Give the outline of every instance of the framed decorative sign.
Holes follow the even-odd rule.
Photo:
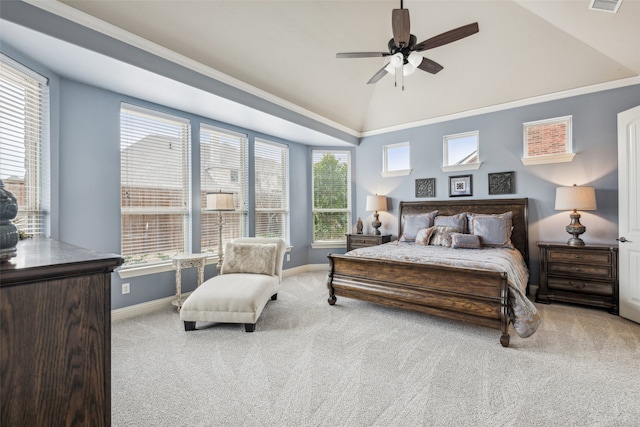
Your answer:
[[[504,172],[500,173],[488,173],[488,191],[489,195],[510,194],[515,193],[514,186],[514,172]]]
[[[462,175],[458,176],[453,176],[449,177],[449,196],[452,197],[468,196],[472,196],[472,175]]]
[[[436,194],[435,189],[435,178],[428,178],[424,179],[415,179],[415,197],[435,197]]]

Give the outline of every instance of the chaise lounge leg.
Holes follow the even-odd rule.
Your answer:
[[[184,321],[184,327],[185,331],[192,331],[196,329],[196,322],[194,321]]]
[[[245,323],[245,332],[254,332],[255,328],[255,324]]]
[[[271,296],[271,300],[273,301],[277,300],[277,293]]]

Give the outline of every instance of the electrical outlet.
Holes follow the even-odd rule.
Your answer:
[[[122,286],[122,294],[129,294],[130,292],[130,283],[123,283]]]
[[[287,254],[286,257],[286,261],[289,262],[290,260],[290,254]]]

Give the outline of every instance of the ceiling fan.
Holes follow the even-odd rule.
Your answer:
[[[393,38],[388,41],[388,52],[361,52],[337,53],[336,58],[349,58],[390,57],[390,61],[369,80],[366,84],[374,84],[388,73],[392,74],[401,69],[403,76],[408,75],[419,69],[434,74],[444,69],[441,65],[416,53],[441,46],[456,41],[474,34],[479,31],[478,23],[472,23],[443,33],[419,43],[414,35],[410,33],[410,25],[409,10],[403,8],[403,0],[400,0],[400,9],[392,9],[392,24]]]

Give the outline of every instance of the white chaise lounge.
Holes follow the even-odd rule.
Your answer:
[[[282,266],[284,254],[286,250],[285,242],[278,238],[238,238],[226,244],[222,268],[220,274],[206,281],[194,290],[184,302],[180,311],[180,318],[184,323],[185,331],[196,330],[196,322],[237,323],[244,323],[246,332],[253,332],[257,321],[269,300],[276,300],[282,278]]]

